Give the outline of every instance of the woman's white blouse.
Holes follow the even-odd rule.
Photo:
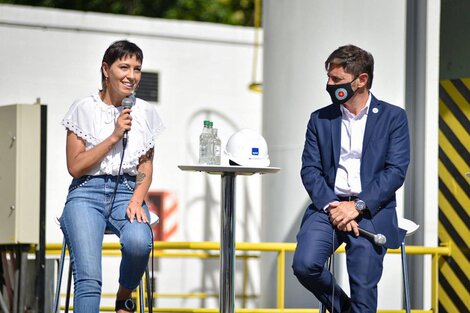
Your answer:
[[[116,120],[123,108],[122,106],[118,107],[106,104],[100,98],[98,93],[75,101],[72,105],[62,121],[64,126],[86,142],[86,150],[93,148],[112,134],[114,130]],[[165,127],[154,106],[143,100],[136,98],[135,104],[132,108],[132,126],[128,133],[128,140],[121,171],[130,175],[137,175],[137,167],[140,156],[144,155],[148,150],[154,147],[157,136],[163,131]],[[122,143],[117,143],[108,153],[99,165],[89,171],[88,175],[118,175],[119,167],[123,150]]]

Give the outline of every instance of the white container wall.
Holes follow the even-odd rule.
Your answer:
[[[67,172],[65,161],[65,129],[59,123],[74,99],[89,95],[100,88],[100,66],[104,51],[114,40],[127,39],[139,45],[144,53],[143,71],[159,73],[159,101],[155,104],[167,127],[156,144],[154,181],[150,191],[165,194],[165,204],[168,208],[168,214],[165,218],[167,241],[220,241],[220,178],[200,173],[181,172],[176,165],[193,164],[197,163],[198,139],[205,118],[210,118],[218,129],[223,147],[231,134],[241,128],[261,129],[261,95],[247,90],[251,81],[254,32],[252,28],[203,23],[177,21],[6,5],[0,5],[1,68],[4,74],[0,76],[0,105],[21,103],[32,104],[38,99],[48,105],[47,172],[47,196],[46,237],[47,243],[61,243],[63,238],[57,220],[61,213],[71,178]],[[218,259],[203,261],[195,259],[162,259],[158,265],[156,292],[171,293],[207,292],[218,295]],[[260,234],[261,198],[261,180],[259,176],[237,178],[237,240],[258,242]],[[159,307],[197,307],[201,305],[218,308],[218,298],[212,297],[207,300],[170,298],[158,300]],[[117,288],[118,258],[104,258],[104,292],[115,292]],[[258,264],[250,262],[248,293],[259,294],[259,275]],[[114,299],[103,299],[103,305],[112,305]],[[241,279],[241,265],[237,269],[237,279]],[[107,236],[106,241],[116,241],[116,236]],[[248,306],[255,306],[255,301],[248,300]]]

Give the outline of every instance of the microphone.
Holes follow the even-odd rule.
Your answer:
[[[123,107],[123,109],[131,109],[134,104],[134,101],[132,93],[131,95],[124,98],[123,99],[121,103],[121,104]],[[128,131],[127,129],[124,133],[124,134],[122,139],[123,145],[124,150],[127,144],[128,136]]]
[[[375,234],[359,227],[359,232],[362,236],[370,239],[373,240],[376,245],[381,246],[385,245],[386,243],[386,237],[382,234]]]

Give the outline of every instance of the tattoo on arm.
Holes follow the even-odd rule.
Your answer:
[[[138,172],[136,179],[136,184],[135,189],[137,189],[139,185],[141,185],[146,176],[144,173],[140,172]]]
[[[145,178],[146,178],[146,174],[140,171],[139,170],[140,165],[141,165],[147,162],[152,162],[154,153],[154,149],[152,148],[147,151],[146,154],[141,156],[139,160],[139,164],[137,168],[138,170],[137,176],[136,179],[136,184],[135,189],[140,185],[141,185]]]

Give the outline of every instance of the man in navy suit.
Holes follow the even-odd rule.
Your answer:
[[[333,103],[312,113],[308,124],[302,160],[301,178],[312,202],[305,212],[297,238],[297,247],[294,255],[293,266],[294,273],[303,286],[309,290],[332,312],[347,312],[360,313],[377,312],[377,285],[383,272],[383,259],[387,248],[398,248],[405,234],[397,226],[395,191],[403,184],[410,158],[410,143],[406,112],[401,108],[377,99],[369,92],[372,86],[374,61],[371,54],[353,45],[341,46],[329,56],[325,63],[328,76],[327,89]],[[332,274],[324,266],[328,258],[342,243],[346,243],[346,256],[350,287],[350,298],[336,283]],[[370,232],[384,234],[387,242],[385,246],[376,245],[372,239],[360,235],[359,228]]]

